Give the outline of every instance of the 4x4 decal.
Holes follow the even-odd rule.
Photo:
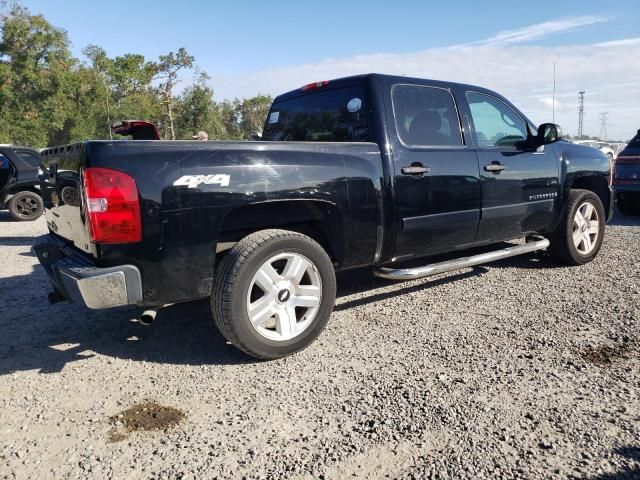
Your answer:
[[[186,175],[181,177],[172,184],[175,186],[186,186],[189,188],[197,188],[201,184],[212,185],[216,184],[226,188],[230,183],[230,175],[226,174],[216,174],[214,175]]]

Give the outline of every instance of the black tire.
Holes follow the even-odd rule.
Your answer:
[[[620,212],[624,215],[631,216],[636,215],[640,215],[640,202],[635,202],[630,199],[626,198],[619,198],[617,201],[617,207]]]
[[[318,337],[327,324],[334,306],[336,290],[335,272],[330,258],[321,246],[311,238],[296,232],[282,230],[270,229],[254,233],[242,239],[225,255],[216,270],[211,301],[211,308],[216,325],[224,337],[232,344],[253,357],[260,359],[277,359],[297,352],[307,347]],[[251,323],[247,307],[249,291],[256,272],[275,256],[281,254],[302,256],[312,264],[314,275],[319,275],[321,282],[321,299],[315,315],[300,334],[288,340],[272,340],[259,333],[257,328]]]
[[[29,191],[25,191],[15,194],[8,202],[7,207],[10,214],[13,219],[19,221],[31,221],[35,220],[41,216],[44,210],[44,205],[41,197],[37,193]]]
[[[605,227],[605,215],[604,208],[600,199],[595,193],[587,190],[577,190],[571,190],[569,197],[566,210],[556,230],[549,236],[550,244],[549,251],[553,259],[560,263],[570,265],[582,265],[591,262],[597,255],[601,248],[603,240]],[[598,224],[598,233],[592,248],[588,253],[581,253],[578,249],[573,240],[574,230],[574,218],[578,209],[582,207],[586,202],[594,207],[597,214]]]

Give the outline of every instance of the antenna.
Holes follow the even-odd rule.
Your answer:
[[[554,62],[553,65],[553,86],[552,107],[552,122],[555,123],[555,105],[556,85],[556,62]]]
[[[606,111],[608,112],[601,112],[600,115],[600,132],[599,136],[601,140],[607,140],[607,117],[610,112]]]
[[[584,97],[586,92],[584,91],[580,91],[579,93],[578,120],[578,138],[581,140],[583,136],[583,128],[584,106]]]

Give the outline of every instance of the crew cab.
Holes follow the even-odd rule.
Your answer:
[[[318,337],[332,313],[336,291],[335,271],[369,266],[377,276],[393,280],[413,279],[546,248],[556,261],[579,266],[596,257],[614,204],[609,159],[599,151],[562,141],[560,128],[552,123],[536,126],[510,102],[493,91],[470,85],[377,74],[370,74],[308,84],[276,98],[267,117],[261,141],[227,142],[158,141],[91,141],[44,150],[42,184],[49,234],[35,250],[55,286],[49,301],[68,299],[96,309],[135,304],[148,310],[140,317],[148,322],[163,305],[209,297],[216,326],[231,343],[256,358],[273,359],[301,350]],[[446,253],[452,258],[434,263],[433,256]],[[404,261],[422,259],[418,267],[407,267]],[[73,189],[77,194],[64,196],[64,189]]]
[[[39,189],[40,183],[38,175],[38,168],[40,161],[39,151],[29,147],[6,144],[2,144],[0,148],[0,209],[6,208],[13,219],[19,221],[28,221],[37,219],[42,215],[44,208]]]

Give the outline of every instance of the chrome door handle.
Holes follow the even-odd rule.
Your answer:
[[[421,175],[425,174],[430,173],[430,168],[424,166],[420,164],[413,164],[410,166],[406,166],[401,168],[401,170],[402,174],[409,175]]]
[[[489,172],[498,173],[499,173],[507,168],[503,165],[498,163],[492,163],[484,166],[484,170]]]

